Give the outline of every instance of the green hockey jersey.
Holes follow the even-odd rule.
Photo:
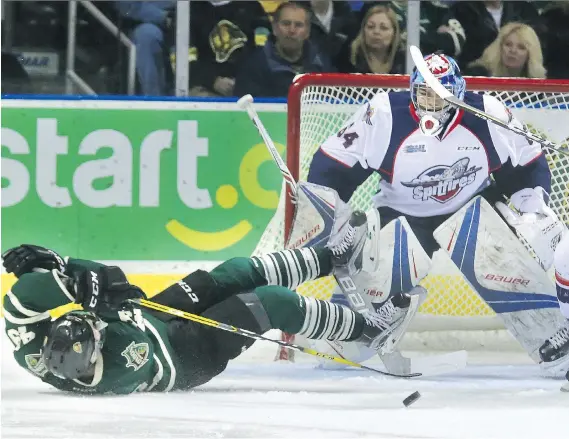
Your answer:
[[[129,306],[109,315],[101,316],[108,325],[105,329],[105,340],[100,357],[97,361],[93,377],[86,381],[60,379],[49,372],[41,359],[41,349],[52,320],[50,310],[74,302],[74,293],[69,286],[69,278],[56,270],[51,271],[27,273],[21,276],[4,298],[4,311],[6,332],[14,347],[14,356],[19,365],[42,380],[61,390],[96,394],[107,393],[126,394],[137,391],[168,391],[176,388],[182,373],[180,363],[168,339],[166,323],[156,318],[145,311],[136,307]],[[100,264],[90,261],[70,259],[66,271],[66,275],[72,275],[74,271],[99,268]]]

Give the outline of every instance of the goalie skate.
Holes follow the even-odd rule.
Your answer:
[[[367,219],[366,214],[362,211],[354,211],[345,227],[337,237],[332,236],[328,246],[333,254],[332,263],[334,267],[334,272],[345,271],[350,276],[359,273],[362,269],[362,260],[366,234],[367,232]]]
[[[539,349],[539,355],[542,361],[541,366],[543,370],[553,375],[559,375],[566,371],[569,371],[569,321],[566,321],[564,325],[549,338],[545,342]]]
[[[397,346],[415,314],[420,304],[426,296],[426,291],[423,287],[417,286],[409,293],[403,293],[392,296],[379,307],[375,312],[367,310],[362,313],[366,322],[362,336],[355,341],[361,342],[381,354],[391,353]]]

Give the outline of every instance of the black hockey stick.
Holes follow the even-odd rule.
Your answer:
[[[226,324],[201,316],[173,308],[144,299],[131,299],[129,301],[148,308],[166,313],[209,326],[222,330],[230,332],[257,340],[268,341],[290,349],[340,363],[345,365],[363,369],[378,373],[382,375],[400,378],[409,378],[421,376],[421,373],[409,374],[397,374],[381,371],[343,358],[330,355],[308,348],[278,340],[272,339],[256,333],[230,325]]]

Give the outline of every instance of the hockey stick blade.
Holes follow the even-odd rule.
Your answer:
[[[566,383],[565,383],[561,386],[560,390],[563,392],[565,392],[569,393],[569,382]]]
[[[257,340],[268,341],[290,349],[347,365],[381,374],[381,375],[399,378],[410,378],[420,376],[422,374],[395,374],[378,370],[343,358],[322,353],[312,349],[289,343],[279,340],[275,340],[253,332],[230,325],[219,322],[205,317],[187,312],[144,299],[129,299],[130,302],[161,312],[179,317],[205,325]]]
[[[404,357],[398,349],[388,354],[379,354],[379,356],[388,371],[399,374],[406,374],[419,373],[423,376],[431,376],[450,373],[466,368],[468,353],[463,350],[445,354],[420,357]]]
[[[443,86],[431,72],[419,48],[415,46],[410,46],[409,50],[414,63],[430,88],[441,98],[453,106],[468,112],[482,119],[493,123],[503,128],[525,137],[529,140],[536,142],[548,148],[569,157],[569,152],[562,149],[554,143],[525,129],[510,125],[502,120],[476,108],[466,103],[459,99]]]

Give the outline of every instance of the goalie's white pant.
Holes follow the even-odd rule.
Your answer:
[[[557,293],[557,295],[561,311],[564,316],[569,320],[569,233],[566,233],[557,247],[554,261]]]

